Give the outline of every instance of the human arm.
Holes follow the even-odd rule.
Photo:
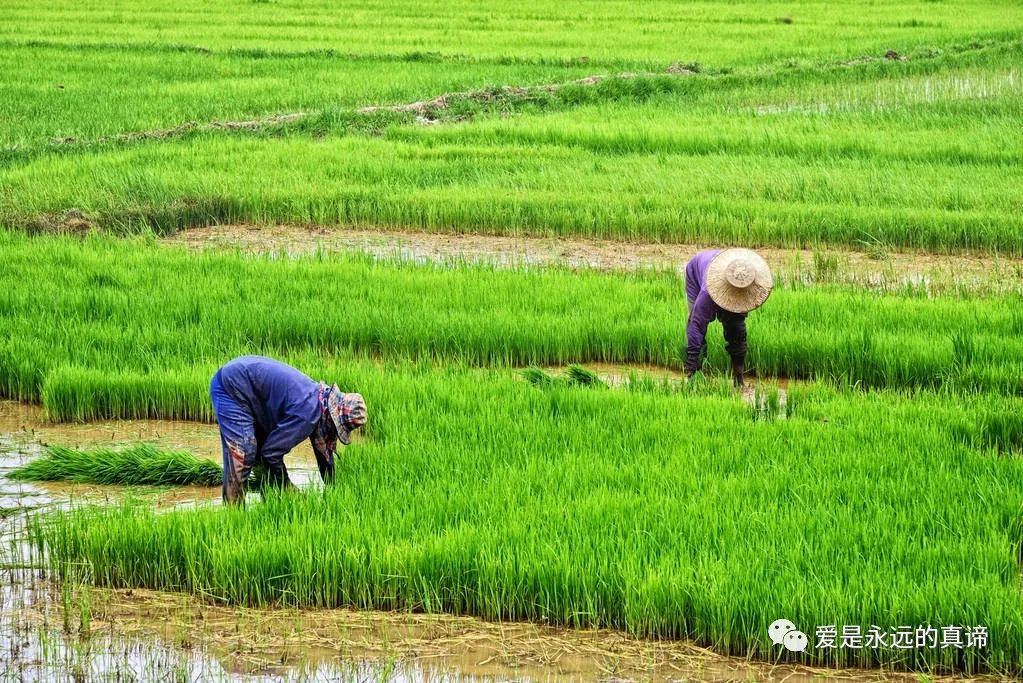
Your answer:
[[[260,454],[268,472],[268,484],[282,488],[291,486],[283,460],[284,456],[293,448],[310,435],[313,426],[308,417],[296,411],[288,413],[284,419],[276,425],[263,442]]]
[[[310,436],[310,440],[322,480],[328,485],[332,482],[334,475],[334,460],[337,441],[334,431],[330,426],[325,424],[325,420],[321,420]]]

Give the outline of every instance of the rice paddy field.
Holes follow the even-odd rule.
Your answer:
[[[104,680],[121,670],[140,680],[371,680],[916,680],[1015,679],[1023,675],[1023,34],[1023,4],[988,0],[857,2],[504,2],[281,0],[0,2],[0,680]],[[339,455],[333,485],[321,484],[304,444],[287,457],[300,491],[252,495],[243,509],[219,505],[220,445],[209,395],[210,376],[234,355],[269,354],[367,399],[369,423]],[[704,247],[748,246],[766,254],[777,284],[766,304],[749,316],[749,386],[733,389],[720,325],[710,327],[707,365],[686,382],[684,259]],[[353,244],[356,233],[435,246],[391,253]],[[809,647],[793,650],[770,637],[779,618],[805,633]],[[612,264],[593,268],[570,257],[581,246]],[[265,235],[250,249],[217,236]],[[535,256],[521,259],[506,249],[514,240]],[[439,258],[439,241],[465,249]]]

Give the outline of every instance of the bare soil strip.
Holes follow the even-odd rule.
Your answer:
[[[433,120],[437,113],[446,110],[454,100],[467,100],[483,104],[495,101],[499,96],[508,99],[525,100],[536,94],[557,92],[568,85],[592,86],[609,79],[626,79],[670,75],[676,76],[693,75],[698,72],[692,67],[680,64],[674,64],[663,72],[643,72],[637,73],[627,72],[614,75],[592,75],[565,83],[556,83],[531,86],[506,86],[496,89],[480,89],[444,94],[431,99],[396,105],[368,106],[357,109],[359,114],[368,114],[384,112],[417,114],[429,120]]]
[[[78,144],[102,144],[122,142],[132,142],[144,140],[157,140],[181,136],[191,132],[222,130],[257,130],[284,125],[298,121],[310,115],[310,112],[294,112],[267,116],[250,120],[198,122],[192,121],[170,128],[131,132],[85,140],[73,137],[51,138],[50,143],[56,146],[62,146]]]
[[[508,267],[559,265],[574,268],[590,268],[604,271],[671,270],[681,273],[687,260],[696,252],[712,245],[627,242],[576,238],[514,237],[472,234],[443,234],[401,230],[287,225],[228,225],[182,230],[164,241],[197,249],[223,249],[280,256],[297,256],[321,252],[359,251],[378,257],[437,263],[472,262]],[[816,249],[757,248],[781,279],[808,284],[839,283],[882,291],[915,288],[933,294],[958,291],[973,294],[1023,293],[1023,259],[971,254],[942,255],[917,252],[888,251],[874,246],[863,252]]]
[[[499,680],[593,680],[604,679],[661,681],[678,680],[729,681],[919,681],[909,674],[882,671],[817,669],[796,665],[751,662],[741,658],[723,656],[686,642],[642,640],[611,630],[564,629],[529,623],[488,622],[469,617],[347,609],[311,610],[222,607],[209,604],[187,595],[139,589],[91,589],[88,596],[91,612],[90,635],[140,639],[156,639],[187,648],[200,645],[229,671],[250,673],[282,672],[289,667],[335,666],[343,670],[345,662],[415,662],[433,677],[448,675]],[[31,624],[60,624],[61,588],[52,585],[38,592],[41,599],[23,609],[21,617]]]

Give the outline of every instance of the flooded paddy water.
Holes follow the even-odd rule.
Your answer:
[[[122,421],[85,424],[51,424],[36,406],[0,400],[0,681],[99,680],[320,680],[349,681],[520,680],[524,681],[593,680],[809,681],[920,680],[914,676],[889,672],[818,670],[721,656],[689,643],[636,639],[620,632],[555,628],[540,624],[487,622],[469,617],[341,609],[317,610],[246,608],[213,604],[191,595],[147,590],[98,588],[73,579],[61,583],[50,577],[29,549],[25,533],[28,517],[56,507],[85,502],[114,503],[129,493],[125,487],[14,482],[7,476],[11,469],[41,453],[45,444],[87,448],[145,441],[219,460],[220,443],[216,425],[165,421]],[[220,489],[193,487],[132,487],[130,494],[149,498],[156,507],[219,503]],[[297,485],[307,485],[318,478],[312,457],[300,450],[287,459]],[[598,368],[611,374],[620,368]]]

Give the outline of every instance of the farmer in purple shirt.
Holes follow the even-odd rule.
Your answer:
[[[365,401],[359,393],[342,393],[337,387],[314,381],[296,369],[272,359],[260,356],[243,356],[232,360],[217,371],[211,381],[210,394],[221,433],[223,452],[223,495],[225,502],[241,504],[244,500],[245,483],[254,465],[261,462],[268,471],[269,485],[286,488],[291,486],[283,459],[290,450],[306,439],[310,439],[323,482],[328,482],[333,478],[336,443],[350,444],[352,431],[364,425],[367,417]]]
[[[746,249],[733,248],[725,250],[708,250],[697,253],[687,264],[685,270],[686,292],[689,311],[685,368],[689,378],[700,369],[706,350],[705,336],[709,324],[717,318],[723,325],[726,350],[731,358],[733,377],[737,386],[743,386],[747,348],[746,315],[765,302],[773,286],[773,279],[767,263],[756,252]]]

